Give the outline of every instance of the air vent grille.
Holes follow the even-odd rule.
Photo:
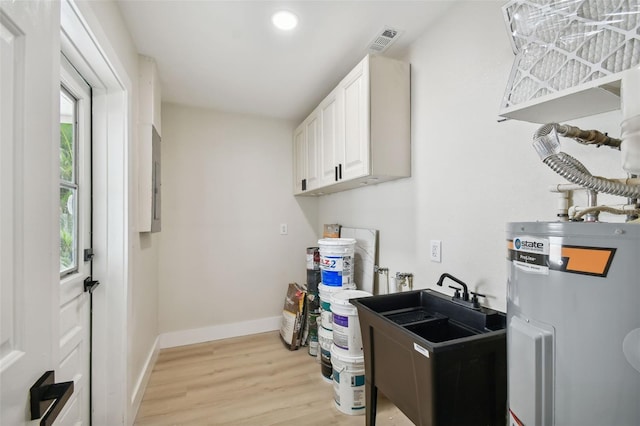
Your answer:
[[[378,32],[369,46],[369,50],[374,53],[381,53],[390,47],[397,39],[401,35],[401,31],[389,27],[385,27],[380,31]]]

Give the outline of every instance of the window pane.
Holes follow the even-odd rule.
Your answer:
[[[77,162],[75,116],[76,116],[77,100],[61,87],[60,96],[60,203],[59,209],[60,219],[60,271],[62,275],[76,271],[78,264],[77,252],[78,248],[78,221],[77,210],[78,194],[76,178],[76,172]]]
[[[76,212],[77,202],[77,189],[62,187],[60,189],[60,272],[63,273],[74,271],[77,266],[77,216]]]
[[[74,170],[75,168],[75,142],[74,138],[75,132],[74,126],[75,120],[75,100],[68,95],[63,89],[60,96],[60,179],[69,182],[74,182],[75,176]]]

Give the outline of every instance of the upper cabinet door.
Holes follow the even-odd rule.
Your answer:
[[[319,153],[319,146],[321,135],[321,131],[319,115],[316,110],[306,121],[305,128],[307,156],[307,190],[311,190],[320,187]]]
[[[340,178],[338,172],[338,164],[343,161],[344,155],[344,137],[342,121],[339,117],[343,114],[343,99],[339,90],[335,90],[320,104],[319,113],[321,122],[322,136],[320,146],[320,186],[326,186],[336,183]]]
[[[370,122],[369,99],[369,56],[359,63],[343,81],[339,87],[344,100],[344,142],[338,158],[339,175],[341,179],[349,180],[369,174],[369,150]]]
[[[303,122],[294,132],[294,150],[293,154],[294,158],[294,168],[293,172],[294,176],[294,194],[301,194],[306,190],[307,164],[307,156],[305,132],[305,126]]]

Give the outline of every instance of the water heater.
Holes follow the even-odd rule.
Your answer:
[[[507,224],[508,293],[507,297],[509,426],[577,426],[640,426],[640,225],[616,223],[527,222]]]

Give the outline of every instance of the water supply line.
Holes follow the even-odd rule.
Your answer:
[[[596,213],[604,212],[621,215],[636,215],[640,213],[640,208],[634,204],[627,204],[623,205],[607,205],[587,207],[572,206],[569,210],[569,216],[571,220],[578,220],[589,215]]]
[[[379,267],[378,265],[374,265],[374,272],[378,274],[383,275],[386,277],[386,294],[390,294],[389,279],[389,269],[384,267]],[[380,288],[379,284],[378,286],[378,290]]]
[[[570,155],[560,151],[560,144],[558,135],[570,137],[581,143],[599,146],[605,145],[619,150],[622,142],[620,139],[612,138],[595,130],[585,131],[573,126],[554,123],[550,123],[542,126],[535,132],[533,145],[543,162],[558,174],[573,183],[593,191],[631,198],[640,198],[640,185],[631,185],[592,175],[582,163]]]

